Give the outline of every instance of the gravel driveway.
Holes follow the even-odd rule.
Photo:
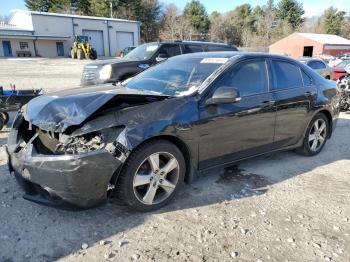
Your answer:
[[[198,178],[190,185],[186,185],[172,204],[158,211],[145,214],[131,212],[114,200],[99,208],[81,212],[64,211],[38,205],[22,199],[21,190],[7,170],[4,148],[9,130],[0,131],[0,261],[129,261],[133,260],[144,261],[244,261],[350,261],[350,141],[349,137],[350,123],[350,114],[343,113],[333,136],[327,143],[322,153],[315,157],[304,157],[291,152],[281,152],[248,160],[230,168],[212,171]],[[83,62],[64,59],[44,59],[39,61],[12,61],[0,60],[0,82],[12,82],[25,86],[21,79],[27,79],[34,87],[43,87],[47,90],[55,89],[59,82],[63,88],[78,84]],[[15,76],[6,76],[3,70],[10,67],[17,72]],[[26,68],[36,74],[32,77],[21,70]],[[55,68],[61,73],[56,75]],[[41,69],[47,73],[40,73]]]

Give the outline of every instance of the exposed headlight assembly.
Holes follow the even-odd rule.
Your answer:
[[[122,131],[123,131],[124,127],[111,127],[113,128],[102,129],[104,130],[94,131],[86,134],[75,136],[71,136],[62,134],[60,137],[58,142],[54,151],[59,154],[81,154],[104,149],[108,145],[112,144],[117,138]]]
[[[58,153],[76,154],[87,153],[89,152],[103,149],[105,146],[102,135],[100,134],[93,134],[95,135],[90,135],[75,137],[71,137],[67,139],[68,140],[62,143],[58,143],[55,151]]]
[[[107,65],[103,66],[99,72],[99,78],[102,80],[106,80],[111,78],[112,72],[112,66],[110,65]]]

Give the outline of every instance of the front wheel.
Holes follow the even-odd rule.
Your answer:
[[[324,114],[320,113],[318,113],[312,120],[309,125],[303,142],[303,145],[298,151],[304,155],[309,156],[317,155],[323,148],[327,140],[329,132],[329,122],[327,118]]]
[[[77,54],[78,61],[79,60],[81,60],[85,58],[84,51],[82,49],[78,49]]]
[[[157,209],[165,205],[171,201],[179,189],[184,179],[186,169],[184,157],[179,149],[173,144],[166,141],[160,140],[144,144],[134,152],[130,156],[125,164],[118,180],[116,188],[118,196],[132,209],[139,211],[149,211]]]

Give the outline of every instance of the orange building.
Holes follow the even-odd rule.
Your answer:
[[[281,54],[290,56],[296,58],[304,56],[307,57],[312,57],[323,54],[333,55],[334,56],[339,54],[350,53],[350,40],[341,37],[336,35],[325,34],[303,33],[293,33],[287,37],[280,40],[273,44],[269,46],[269,52],[275,54]]]

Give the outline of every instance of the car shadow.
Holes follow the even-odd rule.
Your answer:
[[[1,204],[0,214],[0,262],[7,259],[33,261],[52,261],[80,251],[82,243],[86,243],[90,246],[94,245],[103,239],[107,239],[117,234],[123,233],[144,223],[154,215],[167,213],[221,203],[227,201],[235,201],[242,198],[257,197],[267,192],[273,185],[300,175],[304,175],[310,171],[346,159],[350,159],[349,142],[334,138],[347,135],[350,125],[350,119],[339,119],[338,126],[332,139],[328,141],[323,151],[315,157],[304,157],[292,152],[278,152],[243,161],[226,169],[218,168],[205,173],[196,179],[189,185],[185,185],[171,204],[157,211],[146,213],[130,212],[126,207],[114,199],[110,199],[106,205],[90,210],[76,212],[60,210],[35,204],[22,199],[21,195],[22,191],[8,172],[6,165],[0,166],[0,189],[4,188],[8,189],[8,193],[0,195]],[[43,235],[51,237],[41,241]],[[27,258],[26,254],[35,254]]]

